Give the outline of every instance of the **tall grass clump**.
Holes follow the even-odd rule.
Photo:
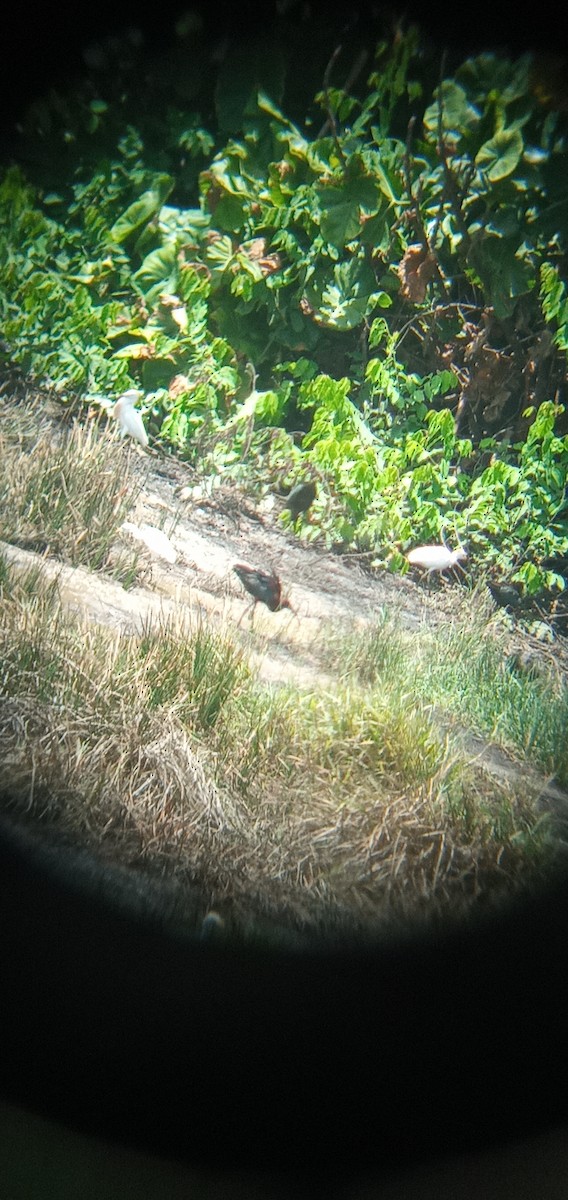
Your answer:
[[[125,467],[126,449],[119,443],[115,432],[101,431],[95,421],[83,426],[76,422],[69,427],[56,428],[45,419],[40,401],[24,409],[2,398],[0,402],[0,457],[2,464],[0,483],[0,539],[28,548],[41,550],[74,566],[84,566],[94,570],[106,568],[111,561],[111,551],[121,525],[133,507],[141,485]],[[131,581],[135,570],[136,554],[123,552],[113,567],[114,576]]]
[[[568,756],[566,733],[568,726],[568,686],[559,672],[543,667],[542,672],[534,674],[516,668],[514,656],[507,655],[498,628],[477,621],[468,626],[454,622],[442,634],[439,630],[428,640],[421,663],[419,686],[421,691],[457,719],[472,726],[518,756],[525,757],[544,771],[557,776],[560,782],[567,780]]]
[[[148,704],[151,709],[169,707],[185,723],[207,732],[216,726],[226,706],[233,703],[250,676],[241,650],[227,638],[206,628],[200,622],[190,636],[172,626],[146,630],[138,642],[138,658],[147,691]]]
[[[516,755],[529,758],[543,770],[555,775],[562,784],[568,780],[568,686],[560,673],[545,667],[536,674],[516,666],[516,657],[507,654],[501,626],[488,618],[483,605],[474,600],[454,621],[410,631],[405,629],[393,618],[383,616],[369,631],[329,640],[327,653],[336,661],[338,671],[345,674],[361,687],[370,688],[394,705],[402,694],[419,706],[435,707],[441,718],[452,726],[460,724],[489,737]]]

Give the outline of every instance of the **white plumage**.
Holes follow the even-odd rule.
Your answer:
[[[140,399],[143,393],[136,389],[129,389],[119,397],[114,406],[113,413],[119,423],[122,436],[129,435],[144,447],[148,447],[148,439],[140,413],[134,407],[135,403]]]
[[[409,563],[423,568],[426,574],[436,571],[444,571],[457,564],[468,556],[463,546],[452,552],[445,545],[436,545],[420,546],[410,551],[406,556]]]
[[[168,537],[160,530],[146,523],[140,526],[126,520],[121,526],[121,530],[137,540],[142,542],[157,556],[173,564],[177,559],[177,554]]]

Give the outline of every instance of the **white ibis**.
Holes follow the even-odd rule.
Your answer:
[[[458,564],[467,557],[467,553],[461,545],[456,551],[450,551],[446,545],[436,545],[420,546],[410,551],[406,556],[408,562],[412,565],[421,567],[428,578],[434,572],[443,572]]]
[[[128,389],[117,400],[113,409],[113,414],[118,420],[122,437],[128,434],[144,447],[148,447],[148,439],[140,413],[134,407],[135,403],[140,399],[143,393],[136,389]]]

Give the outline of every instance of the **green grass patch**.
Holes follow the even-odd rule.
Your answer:
[[[341,672],[358,682],[359,686],[367,685],[388,704],[397,703],[401,693],[406,693],[409,704],[432,706],[453,725],[461,725],[489,738],[519,758],[526,758],[565,785],[568,779],[568,749],[566,735],[568,724],[568,687],[560,672],[544,665],[538,672],[523,669],[517,657],[506,652],[503,625],[488,616],[487,605],[474,593],[453,621],[411,632],[406,630],[394,619],[384,614],[371,631],[332,641],[329,655]]]

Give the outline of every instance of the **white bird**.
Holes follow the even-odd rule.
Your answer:
[[[140,526],[126,520],[121,526],[121,530],[147,546],[152,553],[170,563],[175,563],[177,559],[177,554],[167,536],[160,530],[146,523]]]
[[[422,567],[428,578],[433,571],[442,572],[456,565],[468,556],[464,548],[460,546],[457,550],[451,551],[444,544],[436,545],[420,546],[410,551],[406,556],[408,562],[412,565]]]
[[[128,389],[117,400],[113,409],[113,415],[118,419],[122,437],[128,434],[144,447],[148,447],[148,439],[140,413],[134,407],[135,403],[140,399],[143,393],[136,389]]]

